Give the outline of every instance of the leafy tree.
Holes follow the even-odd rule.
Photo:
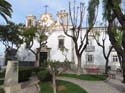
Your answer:
[[[49,71],[52,75],[53,89],[53,93],[57,93],[56,88],[57,84],[56,83],[56,76],[63,72],[62,68],[61,70],[60,67],[60,62],[58,61],[54,61],[48,60],[47,63],[48,63],[48,67]]]
[[[13,44],[14,45],[15,45],[17,49],[18,50],[20,46],[23,42],[21,36],[21,27],[24,25],[16,24],[14,23],[9,21],[8,23],[9,24],[5,26],[1,26],[0,34],[1,38],[0,36],[1,39],[0,40],[6,48],[10,47],[14,48]]]
[[[36,27],[31,27],[27,28],[24,28],[23,35],[24,41],[26,45],[26,49],[28,49],[35,55],[36,59],[36,64],[34,65],[39,66],[39,56],[41,49],[47,42],[47,35],[45,35],[44,30],[46,30],[42,28],[42,30],[40,27],[40,29]],[[39,44],[39,46],[36,51],[32,49],[32,47],[34,43],[35,38],[38,42]]]
[[[8,34],[8,27],[6,26],[2,26],[1,24],[0,29],[0,40],[7,49],[9,45]]]
[[[1,26],[0,35],[0,41],[2,42],[6,49],[5,52],[5,61],[6,59],[5,64],[6,64],[9,57],[9,55],[7,55],[11,52],[9,51],[12,50],[16,53],[14,54],[17,54],[17,52],[23,42],[22,38],[21,37],[21,33],[20,29],[21,25],[15,24],[12,22],[8,22],[8,25],[4,26]],[[14,49],[15,48],[17,49]]]
[[[8,21],[7,16],[10,17],[11,17],[12,9],[12,7],[10,3],[9,3],[5,0],[0,0],[0,14],[6,21],[7,23]]]
[[[121,7],[122,0],[103,0],[104,11],[103,15],[105,20],[109,21],[108,22],[108,32],[109,38],[113,47],[114,47],[118,55],[120,63],[122,68],[123,76],[123,82],[125,82],[125,15],[123,11],[121,10],[125,7]],[[117,21],[117,23],[118,21],[117,26],[115,22]]]
[[[99,0],[91,0],[89,1],[88,12],[88,21],[89,27],[87,27],[87,29],[85,33],[86,34],[82,34],[83,24],[83,19],[85,11],[85,7],[83,3],[79,3],[81,4],[77,7],[76,7],[75,3],[72,10],[71,6],[72,8],[70,1],[69,4],[69,20],[71,23],[72,28],[71,29],[72,34],[68,33],[70,32],[68,26],[65,26],[64,23],[63,18],[61,23],[65,34],[66,35],[72,39],[74,43],[75,51],[77,58],[78,62],[77,71],[78,76],[81,72],[81,57],[83,52],[86,48],[88,43],[88,35],[91,30],[92,29],[94,25],[96,20],[96,16],[97,16],[95,13],[95,12],[98,8],[97,9],[99,2]],[[90,20],[94,20],[93,22]]]
[[[22,31],[22,27],[23,29],[24,25],[20,23],[21,24],[16,24],[12,22],[9,22],[8,29],[9,27],[9,35],[8,36],[10,44],[11,42],[11,47],[15,47],[13,45],[17,46],[16,47],[17,52],[20,47],[22,43],[23,45]]]

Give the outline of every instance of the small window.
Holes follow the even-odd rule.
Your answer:
[[[87,55],[87,62],[89,63],[93,63],[94,59],[93,55]]]
[[[59,39],[59,44],[58,42],[59,46],[57,47],[62,48],[64,47],[64,39]]]
[[[113,62],[118,62],[118,58],[117,55],[113,55],[113,59],[112,57]]]
[[[58,37],[58,48],[63,48],[64,46],[64,40],[65,36],[61,35],[59,36]]]

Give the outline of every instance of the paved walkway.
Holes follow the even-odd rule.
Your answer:
[[[118,79],[112,79],[104,81],[86,81],[72,78],[62,77],[57,77],[57,79],[62,80],[68,81],[78,85],[82,88],[83,88],[89,93],[125,93],[125,84],[122,84],[120,80]]]

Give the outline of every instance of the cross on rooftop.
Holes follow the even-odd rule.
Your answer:
[[[45,13],[47,13],[47,11],[48,5],[43,6],[45,7]]]

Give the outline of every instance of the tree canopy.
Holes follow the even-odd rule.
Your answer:
[[[7,23],[8,21],[7,17],[11,17],[11,13],[13,12],[11,4],[5,0],[0,0],[0,15],[4,18]]]

